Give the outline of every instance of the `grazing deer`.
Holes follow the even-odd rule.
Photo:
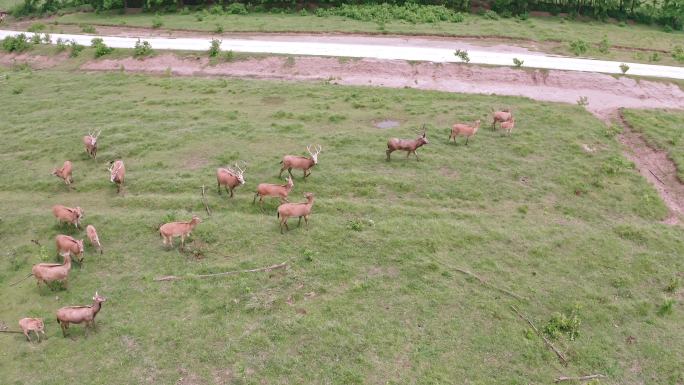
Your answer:
[[[54,205],[52,208],[53,215],[57,218],[60,224],[63,222],[70,223],[74,224],[76,228],[79,228],[80,221],[84,216],[84,211],[80,207],[72,208],[67,207],[62,205]]]
[[[63,166],[60,168],[54,168],[51,174],[60,178],[64,180],[65,184],[69,187],[72,182],[73,184],[72,171],[72,163],[68,160],[63,163]]]
[[[230,194],[229,197],[232,198],[233,196],[233,189],[241,185],[245,185],[244,172],[245,170],[239,166],[236,161],[234,168],[227,166],[224,168],[218,168],[216,173],[218,194],[221,195],[221,186],[224,186],[226,192]]]
[[[513,117],[511,117],[510,121],[502,122],[501,125],[500,125],[503,130],[506,131],[507,135],[510,135],[512,131],[512,130],[515,126],[515,118]]]
[[[95,247],[99,252],[101,254],[103,253],[103,249],[101,244],[99,238],[96,228],[92,225],[88,225],[86,228],[86,232],[89,240],[91,244],[91,246]]]
[[[477,132],[480,126],[481,120],[476,120],[474,125],[461,124],[459,123],[453,125],[449,139],[450,142],[453,137],[455,144],[456,142],[456,137],[460,135],[465,136],[466,140],[465,144],[467,145],[470,137],[474,136]]]
[[[41,263],[37,264],[32,267],[32,273],[28,276],[32,275],[36,278],[38,288],[41,282],[48,286],[48,283],[56,281],[62,282],[66,289],[68,282],[68,275],[71,268],[71,256],[67,253],[64,257],[64,264],[46,263]]]
[[[40,342],[40,332],[45,336],[43,319],[39,318],[23,318],[19,321],[19,325],[21,328],[23,333],[26,337],[29,342],[32,342],[30,336],[30,332],[32,331],[36,334],[37,338],[37,342]]]
[[[496,123],[498,122],[500,123],[509,121],[512,119],[513,115],[511,111],[506,109],[507,110],[495,111],[493,113],[492,129],[496,129]]]
[[[87,154],[94,159],[96,159],[97,149],[97,141],[100,134],[102,130],[99,130],[96,136],[93,132],[89,132],[89,134],[83,137],[83,141],[85,148]]]
[[[124,183],[125,175],[125,168],[123,160],[117,160],[112,162],[111,161],[111,165],[108,169],[110,173],[110,182],[117,184],[117,193],[120,193]]]
[[[88,327],[95,329],[95,317],[101,309],[102,303],[106,301],[106,298],[99,296],[97,290],[93,299],[93,304],[89,306],[69,306],[60,308],[56,314],[57,320],[62,330],[64,338],[66,336],[66,332],[69,327],[70,323],[76,324],[85,323],[86,332]]]
[[[386,151],[387,161],[390,161],[390,154],[393,152],[398,150],[403,151],[407,151],[407,160],[412,152],[416,156],[416,160],[420,160],[419,159],[416,152],[417,148],[429,143],[426,137],[426,132],[424,128],[422,135],[416,139],[411,140],[405,139],[392,138],[388,140],[387,145],[388,149]]]
[[[314,200],[314,194],[306,192],[304,195],[307,201],[302,203],[285,203],[280,205],[277,210],[277,216],[280,220],[280,231],[283,235],[283,224],[288,231],[290,230],[287,224],[288,217],[299,217],[298,226],[300,226],[302,217],[304,218],[307,229],[308,229],[308,218],[311,213]]]
[[[197,216],[193,216],[191,220],[187,222],[172,222],[164,224],[160,226],[159,231],[160,235],[163,239],[163,244],[173,247],[173,238],[179,236],[181,239],[181,249],[184,248],[184,239],[189,236],[197,224],[201,223],[201,219]]]
[[[310,155],[310,157],[287,155],[284,156],[281,162],[282,166],[279,174],[279,178],[282,177],[282,172],[287,169],[290,176],[292,176],[291,169],[302,169],[304,174],[304,179],[311,174],[310,169],[317,164],[318,160],[318,156],[322,149],[321,145],[316,145],[315,152],[311,152],[311,145],[307,145],[307,151]]]
[[[259,184],[253,200],[254,205],[257,196],[259,196],[259,202],[262,209],[263,209],[263,198],[267,196],[274,197],[279,197],[281,200],[281,202],[288,202],[288,195],[294,187],[294,184],[291,176],[288,176],[287,180],[287,184],[283,185],[271,184],[263,183]]]
[[[73,257],[77,260],[79,264],[82,264],[84,257],[84,249],[83,240],[77,240],[70,236],[66,235],[57,235],[55,239],[58,254],[62,256],[69,255]]]

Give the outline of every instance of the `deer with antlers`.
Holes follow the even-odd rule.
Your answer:
[[[112,162],[111,161],[111,166],[107,169],[110,173],[110,182],[117,184],[117,193],[120,193],[125,179],[125,168],[123,160],[117,160]]]
[[[245,169],[240,167],[237,161],[233,167],[227,166],[224,168],[218,168],[216,173],[218,194],[221,195],[221,186],[223,186],[231,199],[233,196],[233,192],[234,188],[245,184],[244,173]],[[245,165],[243,161],[243,167],[247,168],[246,167],[246,163]]]
[[[197,224],[201,223],[201,219],[197,216],[193,216],[191,220],[186,222],[172,222],[164,224],[160,226],[159,231],[160,235],[163,239],[163,243],[166,247],[167,244],[173,248],[173,237],[181,237],[181,249],[185,248],[184,247],[184,239],[189,236]]]
[[[259,202],[262,209],[263,209],[263,198],[267,196],[280,198],[282,202],[288,202],[288,194],[293,190],[294,184],[291,176],[288,176],[287,180],[287,184],[283,185],[272,184],[264,183],[259,184],[253,200],[254,205],[257,196],[259,196]]]
[[[54,168],[51,175],[56,176],[64,180],[65,184],[69,186],[73,183],[72,172],[72,162],[66,160],[61,168]]]
[[[319,145],[315,145],[315,151],[312,152],[311,145],[307,145],[307,151],[311,157],[289,155],[285,155],[280,163],[282,164],[281,171],[280,169],[279,177],[282,177],[282,172],[287,169],[290,176],[292,176],[291,169],[302,169],[304,174],[304,179],[311,174],[311,168],[317,164],[318,160],[318,156],[323,148]]]
[[[426,135],[426,131],[424,125],[422,135],[417,138],[412,140],[404,139],[392,138],[388,140],[386,153],[387,157],[387,161],[390,161],[390,154],[393,152],[398,150],[407,152],[407,161],[411,152],[416,156],[416,160],[419,160],[416,151],[419,147],[429,143]]]
[[[85,148],[87,154],[94,159],[96,159],[97,149],[97,141],[101,131],[100,129],[96,135],[94,131],[85,136],[82,138]]]

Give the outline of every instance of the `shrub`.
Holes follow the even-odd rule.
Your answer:
[[[522,67],[522,66],[524,63],[524,61],[517,58],[513,58],[513,62],[516,68],[517,67]]]
[[[624,74],[628,71],[630,67],[626,64],[625,63],[621,63],[619,67],[620,67],[621,72]]]
[[[163,26],[163,22],[160,15],[156,13],[152,21],[152,28],[156,29],[161,27]]]
[[[42,23],[34,23],[26,30],[29,32],[38,32],[44,30],[46,26]]]
[[[212,39],[208,54],[210,58],[216,57],[219,55],[220,51],[221,40],[216,39]]]
[[[217,4],[210,8],[209,9],[209,13],[215,15],[222,15],[224,12],[222,6]]]
[[[202,22],[204,18],[204,15],[201,13],[199,12],[195,14],[195,17],[198,22]]]
[[[587,42],[582,40],[577,40],[570,43],[570,50],[577,56],[586,53],[589,47]]]
[[[91,25],[83,24],[81,24],[80,27],[81,27],[81,31],[85,33],[93,34],[97,33],[96,29]]]
[[[99,58],[100,57],[108,54],[112,52],[113,48],[109,47],[105,44],[101,38],[95,38],[91,41],[92,45],[91,46],[95,49],[95,53],[94,54],[95,58]]]
[[[585,96],[580,96],[578,100],[577,99],[577,104],[580,106],[584,106],[588,105],[588,98]]]
[[[356,20],[374,22],[383,25],[392,20],[401,20],[413,23],[433,23],[441,21],[446,22],[461,22],[465,19],[462,13],[456,12],[443,6],[429,5],[420,5],[413,3],[407,3],[403,5],[392,5],[384,3],[383,4],[363,5],[356,5],[342,4],[341,6],[326,9],[322,8],[316,9],[315,14],[320,17],[329,16],[340,16]]]
[[[216,24],[216,26],[214,30],[215,33],[219,33],[219,34],[224,32],[224,29],[222,25],[220,24]]]
[[[454,55],[460,58],[462,62],[469,63],[470,59],[467,51],[458,49],[454,53]]]
[[[42,38],[40,34],[39,33],[35,33],[31,36],[30,40],[32,44],[36,45],[41,44],[42,40]]]
[[[152,55],[153,54],[153,50],[151,44],[147,41],[141,41],[139,38],[136,43],[134,48],[134,52],[133,56],[136,58],[141,58]]]
[[[658,316],[664,317],[663,316],[671,314],[673,311],[673,306],[676,302],[672,299],[666,299],[658,308],[657,312]]]
[[[308,11],[304,8],[302,8],[299,13],[300,16],[307,16],[309,15]]]
[[[672,57],[679,62],[684,62],[684,48],[681,46],[675,46],[673,49],[672,53]]]
[[[579,311],[575,307],[569,316],[563,313],[555,313],[550,320],[544,325],[543,330],[545,334],[552,338],[557,339],[563,335],[567,335],[570,340],[575,340],[579,335],[579,329],[581,325],[581,321],[577,313]]]
[[[599,44],[598,47],[599,52],[606,54],[608,53],[610,48],[610,44],[606,36],[604,36],[604,37]]]
[[[224,52],[223,57],[224,60],[230,62],[231,62],[235,60],[235,55],[233,51],[231,50]]]
[[[8,52],[22,52],[30,48],[30,44],[29,40],[24,33],[14,36],[7,36],[3,41],[2,45],[4,50]]]
[[[63,38],[58,38],[56,42],[56,52],[59,53],[65,51],[67,48],[67,42],[62,39]]]
[[[231,14],[235,14],[244,15],[248,14],[247,8],[246,8],[244,4],[240,3],[232,3],[227,7],[226,8],[226,13]]]
[[[496,11],[488,10],[484,12],[483,17],[487,19],[494,20],[498,20],[499,18],[499,16]]]
[[[42,40],[44,44],[51,44],[52,41],[51,38],[50,34],[46,33],[45,33]]]
[[[30,15],[39,12],[39,6],[40,0],[24,0],[23,2],[14,6],[11,11],[12,16],[17,18]]]
[[[74,40],[72,40],[69,44],[70,50],[71,48],[70,54],[69,56],[73,58],[73,57],[77,57],[80,53],[85,47],[84,46],[79,44]]]
[[[675,293],[678,289],[680,286],[680,282],[679,277],[675,276],[670,279],[670,280],[666,287],[665,286],[665,291],[671,293]]]
[[[669,25],[666,24],[663,28],[663,31],[667,33],[671,33],[673,30],[673,28]]]
[[[653,52],[649,57],[649,61],[656,62],[661,60],[661,58],[660,53],[656,52]]]

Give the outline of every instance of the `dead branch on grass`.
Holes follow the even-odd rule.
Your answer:
[[[489,283],[483,279],[469,271],[457,268],[456,269],[457,271],[467,275],[476,279],[483,285],[485,286],[501,292],[519,300],[524,301],[528,300],[524,297],[520,296],[505,289],[496,286]]]
[[[606,378],[607,376],[600,374],[593,374],[595,375],[590,375],[575,377],[569,377],[563,376],[559,377],[554,380],[554,383],[558,383],[564,381],[581,381],[594,379],[601,378]]]
[[[155,278],[154,281],[171,281],[184,279],[189,278],[198,278],[198,279],[222,276],[232,275],[244,273],[266,271],[266,272],[278,269],[283,269],[287,267],[287,262],[282,262],[282,263],[265,267],[253,269],[245,270],[239,270],[217,273],[197,275],[193,274],[188,275],[184,276],[164,276]]]
[[[211,216],[211,212],[209,208],[205,193],[205,185],[202,185],[202,200],[204,204],[208,216]]]
[[[654,173],[649,169],[648,170],[661,184],[665,185],[665,183]]]
[[[564,354],[557,349],[537,328],[529,319],[518,310],[515,306],[511,305],[512,310],[521,318],[524,320],[532,327],[536,334],[540,336],[548,347],[557,355],[563,365],[567,367],[568,361]]]

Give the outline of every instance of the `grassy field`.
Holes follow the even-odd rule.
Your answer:
[[[640,110],[626,110],[624,114],[626,119],[632,126],[636,130],[643,133],[648,141],[653,145],[668,152],[669,156],[676,164],[680,180],[684,180],[684,131],[681,130],[684,125],[684,113],[672,111]]]
[[[9,10],[17,4],[21,3],[21,0],[0,0],[0,9],[7,10]]]
[[[45,317],[48,339],[40,344],[28,344],[21,335],[1,335],[0,374],[3,384],[228,384],[299,383],[316,384],[511,384],[550,383],[557,375],[607,374],[602,383],[680,384],[684,379],[681,358],[684,354],[682,291],[675,278],[684,270],[682,229],[658,223],[668,213],[655,192],[623,157],[614,133],[580,107],[511,98],[313,84],[162,77],[116,73],[35,72],[2,70],[0,128],[3,133],[0,233],[6,245],[0,264],[2,321],[14,329],[21,316]],[[8,285],[26,275],[33,263],[54,259],[53,237],[60,232],[82,237],[84,233],[55,223],[49,208],[57,203],[81,206],[87,214],[83,223],[97,226],[106,252],[100,257],[88,247],[84,267],[73,269],[68,290],[37,290],[31,279],[14,288]],[[308,143],[322,143],[320,163],[305,183],[298,174],[291,197],[298,202],[307,190],[317,196],[309,230],[295,228],[280,236],[272,200],[263,212],[250,203],[257,182],[276,182],[282,154],[302,154]],[[466,145],[446,144],[450,123],[487,117],[492,107],[511,106],[517,113],[518,129],[508,138],[484,128]],[[156,229],[161,222],[204,214],[199,190],[207,184],[213,216],[197,227],[187,252],[164,249]],[[62,305],[88,304],[95,290],[108,298],[97,318],[98,330],[85,338],[82,326],[71,327],[72,338],[62,338],[53,313]],[[231,201],[214,191],[215,168],[237,159],[248,161],[246,183]],[[385,141],[390,136],[410,137],[426,122],[430,143],[419,151],[420,163],[396,153],[392,162],[385,162]],[[153,277],[254,268],[288,261],[289,269],[202,280],[154,283]],[[514,304],[543,330],[561,329],[551,341],[568,355],[571,364],[564,368],[527,325],[510,310]],[[123,158],[128,166],[126,196],[117,196],[105,169],[107,159]],[[70,191],[48,172],[67,158],[74,162],[75,191]],[[79,138],[93,128],[102,129],[98,161],[88,160]],[[472,271],[490,282],[528,299],[520,302],[459,273],[458,268]],[[386,130],[374,128],[372,122],[388,118],[399,120],[402,127]],[[582,143],[601,149],[593,154],[583,152]]]

